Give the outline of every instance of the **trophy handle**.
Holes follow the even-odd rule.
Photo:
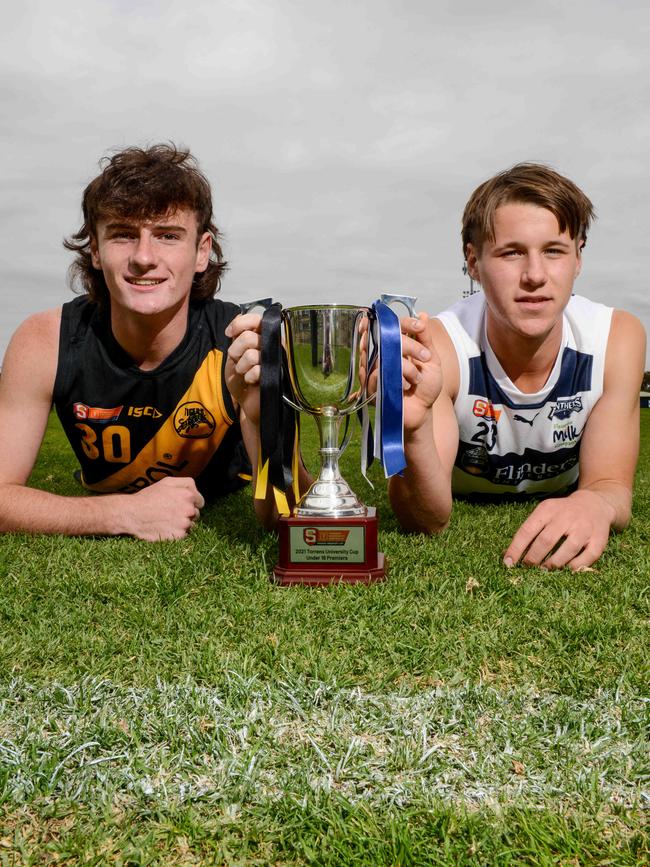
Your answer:
[[[266,310],[273,304],[273,299],[269,297],[270,298],[259,299],[252,301],[248,302],[244,302],[239,305],[242,315],[249,312],[256,307],[259,306]]]
[[[410,316],[417,318],[417,314],[415,308],[415,304],[417,300],[417,297],[408,295],[390,294],[381,294],[380,300],[390,306],[392,303],[402,303],[407,309]]]
[[[306,411],[294,402],[284,393],[282,396],[286,404],[287,404],[295,410],[299,412]]]

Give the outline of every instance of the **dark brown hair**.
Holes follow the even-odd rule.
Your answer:
[[[463,256],[467,256],[467,246],[470,242],[479,254],[484,241],[494,241],[494,217],[496,209],[503,204],[514,202],[533,204],[549,210],[555,215],[561,233],[568,229],[571,238],[586,243],[588,229],[595,215],[592,203],[574,183],[547,166],[533,163],[520,163],[498,174],[482,184],[474,191],[465,208],[462,219],[462,234]]]
[[[222,274],[227,266],[218,239],[221,235],[213,221],[211,189],[209,183],[189,151],[171,144],[154,144],[148,148],[130,147],[100,161],[102,171],[84,190],[82,205],[84,222],[78,232],[63,241],[66,249],[76,252],[77,256],[70,268],[70,279],[73,286],[77,280],[93,301],[106,306],[110,296],[102,271],[93,266],[90,249],[91,238],[96,238],[98,221],[117,218],[136,222],[147,221],[168,215],[181,208],[191,209],[197,217],[197,242],[206,231],[212,235],[212,250],[206,271],[195,275],[190,296],[192,300],[204,300],[211,297],[219,290]]]

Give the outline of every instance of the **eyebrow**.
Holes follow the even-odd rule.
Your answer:
[[[181,232],[186,233],[187,231],[186,227],[170,223],[166,223],[144,224],[139,222],[116,221],[105,224],[105,231],[112,231],[124,229],[135,230],[139,228],[143,225],[147,225],[154,230],[160,230]]]
[[[545,247],[550,247],[548,246],[561,247],[569,250],[573,244],[559,239],[549,239],[540,246]],[[494,247],[495,252],[510,248],[518,248],[527,246],[523,243],[516,240],[511,240]]]

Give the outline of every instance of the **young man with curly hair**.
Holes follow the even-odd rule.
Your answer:
[[[32,315],[17,329],[6,352],[0,383],[0,530],[71,534],[124,534],[147,540],[182,538],[193,527],[206,500],[238,489],[256,468],[259,437],[259,315],[240,315],[239,306],[215,299],[225,265],[213,216],[210,186],[189,151],[162,144],[146,148],[129,147],[104,160],[102,172],[87,186],[83,198],[83,226],[64,245],[77,254],[71,271],[84,293],[59,308]],[[90,496],[63,497],[27,486],[53,404],[81,467],[80,480]],[[276,515],[270,500],[254,502],[256,511],[263,524],[272,525]]]

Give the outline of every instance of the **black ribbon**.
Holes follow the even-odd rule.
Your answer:
[[[261,467],[268,461],[268,482],[284,494],[292,485],[292,461],[296,439],[297,427],[299,423],[296,411],[284,401],[283,394],[291,395],[286,354],[282,346],[282,308],[280,303],[273,303],[263,314],[261,328],[260,422]]]

